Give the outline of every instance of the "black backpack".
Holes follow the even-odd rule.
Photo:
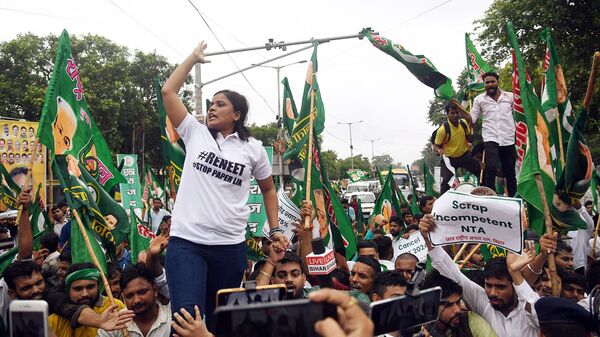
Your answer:
[[[471,134],[467,134],[468,127],[466,121],[462,119],[459,119],[459,122],[465,132],[465,135],[468,142],[471,143],[473,139],[473,135]],[[448,121],[447,120],[442,124],[443,126],[446,134],[446,138],[444,143],[446,143],[450,140],[451,134],[451,129]],[[430,140],[431,144],[434,145],[437,134],[438,129],[440,128],[436,128],[432,133]]]

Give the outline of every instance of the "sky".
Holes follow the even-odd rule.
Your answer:
[[[59,35],[64,28],[72,35],[92,33],[106,37],[133,50],[159,53],[173,63],[180,63],[204,39],[208,44],[207,53],[263,46],[271,37],[275,41],[294,42],[322,38],[356,35],[365,27],[370,27],[382,36],[402,45],[414,54],[422,54],[429,58],[442,73],[455,80],[466,65],[464,33],[474,33],[474,21],[482,17],[493,0],[388,0],[360,1],[356,0],[304,1],[168,0],[99,0],[64,1],[24,0],[16,1],[0,0],[0,42],[12,39],[20,33],[30,32],[40,35],[52,34]],[[318,80],[325,108],[326,122],[322,148],[333,150],[342,158],[350,157],[350,140],[348,123],[352,123],[352,141],[355,156],[361,154],[366,157],[388,154],[397,162],[409,164],[418,159],[434,128],[426,119],[429,102],[434,97],[433,90],[420,82],[400,63],[372,46],[367,39],[352,38],[325,43],[318,46]],[[203,86],[203,98],[209,98],[219,89],[237,90],[248,98],[250,106],[248,122],[261,125],[275,121],[279,103],[277,97],[277,70],[259,66],[244,72],[246,78],[238,74]],[[287,46],[287,52],[279,49],[250,51],[210,57],[211,63],[202,66],[202,83],[246,67],[306,46]],[[311,48],[296,54],[268,63],[271,67],[291,64],[279,70],[281,78],[288,77],[295,100],[299,105],[307,64],[293,64],[311,58]]]

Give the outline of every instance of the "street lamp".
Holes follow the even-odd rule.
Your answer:
[[[352,124],[357,124],[363,122],[363,120],[359,120],[361,121],[349,122],[339,122],[336,124],[347,124],[349,127],[350,142],[351,158],[351,167],[352,171],[354,169],[353,160],[353,152],[352,133]]]
[[[280,141],[282,137],[282,117],[281,98],[280,89],[281,85],[280,76],[280,70],[288,66],[297,64],[306,63],[306,60],[302,60],[279,66],[273,66],[257,64],[251,64],[254,66],[275,69],[277,73],[277,112],[278,110],[277,121],[278,135],[277,137]],[[279,165],[281,170],[281,174],[279,177],[279,183],[282,188],[284,183],[283,180],[283,154],[279,154]]]

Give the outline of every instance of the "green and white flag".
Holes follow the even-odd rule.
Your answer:
[[[99,192],[94,188],[89,188],[87,184],[88,182],[84,174],[85,170],[82,165],[64,155],[57,155],[53,163],[53,172],[60,182],[61,187],[64,192],[65,197],[70,208],[78,213],[85,231],[89,239],[92,249],[104,272],[106,273],[106,256],[104,250],[111,257],[116,260],[116,241],[111,227],[105,219],[95,201],[96,197],[92,194]],[[81,231],[75,216],[74,216],[71,222],[71,236],[70,240],[72,260],[72,264],[93,261],[88,251]],[[129,225],[126,231],[129,232]]]
[[[139,254],[143,251],[148,249],[150,245],[151,240],[157,236],[152,232],[152,229],[145,225],[143,221],[137,216],[133,207],[131,207],[130,210],[131,225],[129,237],[129,245],[131,253],[131,257],[133,264],[137,263]]]
[[[317,46],[315,45],[307,71],[306,79],[302,98],[301,109],[294,125],[290,140],[288,142],[286,151],[283,157],[284,160],[291,160],[297,157],[302,163],[307,155],[310,114],[311,112],[311,93],[314,92],[313,125],[313,132],[316,138],[324,129],[325,119],[325,111],[317,80],[318,65],[317,56]]]
[[[263,237],[263,227],[267,221],[267,213],[265,208],[263,195],[255,178],[253,177],[250,183],[250,192],[246,206],[250,209],[250,214],[247,221],[247,237],[250,235],[257,237]],[[270,165],[272,165],[273,155],[273,146],[264,146]]]
[[[282,80],[283,90],[283,102],[281,102],[282,106],[282,112],[283,126],[285,133],[285,139],[289,142],[291,138],[293,131],[296,119],[298,116],[296,105],[291,91],[287,77]]]
[[[138,169],[137,160],[137,154],[117,154],[117,162],[121,163],[121,174],[126,178],[126,183],[120,184],[121,198],[121,203],[124,209],[125,208],[143,209],[142,195]]]
[[[572,114],[572,108],[562,67],[549,28],[545,28],[541,33],[541,38],[546,44],[546,49],[543,66],[544,74],[542,79],[541,100],[542,110],[551,125],[551,132],[556,140],[562,139],[563,151],[566,152],[570,136],[572,132],[575,119]],[[562,173],[562,167],[560,157],[560,149],[558,143],[555,150],[558,169],[555,176],[559,177]]]
[[[483,59],[471,40],[469,34],[465,32],[466,60],[467,58],[467,71],[468,81],[467,86],[468,90],[473,91],[479,91],[484,89],[484,85],[482,75],[488,72],[493,71],[493,68]]]
[[[549,125],[545,117],[542,113],[540,102],[534,91],[526,71],[512,23],[508,22],[508,37],[512,50],[514,71],[513,76],[513,92],[516,101],[521,101],[525,121],[524,125],[527,131],[526,151],[522,163],[517,186],[519,194],[527,204],[530,228],[540,235],[545,232],[544,213],[544,207],[536,181],[536,174],[540,175],[553,220],[557,230],[564,231],[570,228],[585,228],[585,222],[570,206],[560,209],[555,208],[552,202],[554,195],[556,183],[550,150],[553,139],[549,131]]]
[[[100,185],[109,193],[115,185],[126,182],[124,178],[114,166],[110,150],[102,134],[94,122],[85,98],[81,75],[72,54],[68,33],[64,30],[58,41],[58,48],[53,70],[48,87],[37,133],[40,142],[50,150],[53,155],[70,155],[77,159]]]
[[[366,28],[361,31],[362,35],[366,36],[373,45],[378,49],[394,58],[406,66],[409,71],[420,81],[424,84],[434,89],[435,96],[450,100],[456,95],[450,79],[444,75],[440,73],[429,59],[422,55],[415,55],[405,49],[402,45],[395,43],[388,39],[377,35],[373,36],[370,29]]]
[[[391,215],[396,215],[401,216],[400,203],[393,188],[392,180],[393,181],[393,176],[392,169],[390,168],[383,185],[382,184],[382,189],[376,201],[372,212],[370,217],[369,222],[370,223],[374,216],[381,214],[389,223]]]
[[[423,160],[423,169],[424,175],[425,193],[426,195],[437,196],[435,197],[439,196],[439,193],[434,190],[434,187],[435,181],[434,177],[428,168],[426,164],[424,158]]]
[[[162,101],[161,86],[159,79],[157,78],[155,82],[157,101],[157,107],[159,114],[159,121],[161,133],[161,146],[163,153],[163,159],[168,173],[170,192],[175,197],[180,183],[183,165],[185,160],[185,146],[179,135],[174,128],[167,115]]]
[[[47,213],[40,195],[40,191],[43,187],[42,183],[39,183],[37,187],[35,195],[34,200],[30,206],[29,210],[30,218],[30,222],[32,226],[32,235],[35,237],[37,233],[48,231],[48,232],[53,231],[53,224],[50,220],[50,218]]]
[[[369,173],[359,169],[353,169],[355,170],[350,170],[347,172],[348,176],[352,182],[356,182],[366,180],[370,178],[370,174]]]
[[[8,209],[13,210],[17,210],[17,198],[21,191],[21,189],[14,181],[10,176],[4,165],[0,163],[0,198],[2,202]]]

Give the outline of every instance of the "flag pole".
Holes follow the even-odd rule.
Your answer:
[[[485,169],[485,149],[483,150],[482,159],[482,164],[484,164],[484,167],[480,169],[479,184],[480,186],[483,185],[483,177]]]
[[[463,244],[460,249],[456,254],[453,259],[453,262],[457,262],[462,254],[463,254],[466,249],[468,245],[468,243],[463,243]]]
[[[23,187],[22,185],[22,189],[26,189],[30,185],[31,185],[33,166],[34,164],[35,158],[34,158],[37,153],[37,149],[39,142],[39,138],[37,137],[36,136],[35,141],[34,152],[32,156],[32,159],[29,164],[27,173],[25,181]],[[20,220],[23,210],[23,206],[21,203],[18,207],[18,211],[16,219],[16,223],[18,224]]]
[[[105,290],[111,304],[111,306],[115,304],[114,298],[107,279],[104,273],[96,256],[95,255],[88,236],[77,210],[73,208],[72,213],[76,220],[83,237],[87,250],[91,258],[93,263],[100,273],[101,279]],[[122,335],[129,337],[128,331],[125,328],[120,331],[124,334]]]
[[[583,106],[586,110],[590,108],[589,107],[593,93],[596,81],[597,75],[598,66],[600,65],[600,52],[596,51],[594,54],[591,72],[589,77],[588,84],[583,104]]]
[[[559,141],[559,146],[561,165],[563,170],[564,170],[565,162],[563,140],[561,119],[557,108],[554,108],[555,112],[555,116],[556,116]]]
[[[472,249],[466,257],[461,263],[459,266],[459,269],[462,269],[464,266],[471,258],[481,246],[483,244],[479,243]]]
[[[307,170],[306,183],[305,192],[306,190],[305,199],[306,201],[311,202],[311,192],[312,170],[313,148],[313,122],[314,116],[313,112],[314,108],[314,98],[315,92],[313,88],[311,91],[311,98],[309,118],[309,132],[308,147]],[[311,218],[308,214],[304,219],[304,226],[306,230],[310,229],[310,222]]]
[[[545,232],[550,235],[553,231],[552,222],[548,205],[544,187],[542,181],[540,172],[535,174],[536,182],[537,186],[543,206],[545,227]],[[552,292],[553,296],[560,296],[560,290],[558,287],[558,277],[557,270],[556,266],[555,253],[549,253],[547,258],[549,267],[549,270],[552,287]]]

